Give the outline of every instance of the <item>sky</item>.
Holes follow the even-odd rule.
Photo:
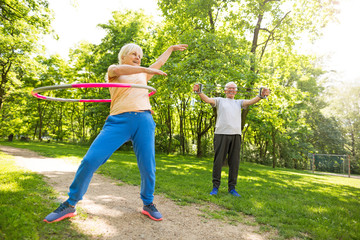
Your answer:
[[[106,24],[112,17],[112,12],[125,9],[129,9],[136,10],[140,8],[144,9],[145,13],[150,14],[155,16],[160,13],[157,7],[156,0],[84,0],[48,0],[50,9],[54,11],[55,18],[52,23],[52,26],[59,38],[59,40],[54,40],[52,36],[45,37],[44,42],[48,54],[52,54],[59,53],[65,60],[68,56],[69,49],[74,47],[79,41],[84,40],[95,44],[99,44],[106,33],[100,28],[96,26],[99,24]]]
[[[360,16],[359,12],[360,8],[360,0],[339,0],[340,13],[337,17],[339,21],[338,23],[330,23],[324,30],[323,36],[312,45],[308,46],[310,52],[314,52],[319,56],[324,56],[323,70],[324,69],[332,72],[327,76],[338,82],[360,84],[360,31],[359,33]]]
[[[50,8],[54,10],[55,18],[52,25],[60,40],[54,40],[51,36],[47,36],[44,40],[48,55],[58,53],[67,60],[69,49],[75,46],[80,40],[85,40],[91,43],[98,44],[105,35],[105,31],[96,26],[101,23],[107,23],[111,18],[111,13],[118,10],[129,9],[135,10],[140,8],[144,9],[145,13],[156,16],[161,15],[157,7],[156,0],[104,0],[100,1],[96,0],[49,0]],[[339,0],[340,14],[338,15],[339,23],[330,23],[324,30],[323,36],[313,44],[304,42],[303,47],[304,52],[314,53],[324,59],[322,67],[331,72],[326,76],[334,81],[349,83],[360,83],[360,33],[358,24],[360,23],[360,15],[358,11],[360,8],[360,0]]]

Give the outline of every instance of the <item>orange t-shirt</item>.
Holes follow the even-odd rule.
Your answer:
[[[110,87],[109,89],[111,97],[110,115],[115,115],[127,112],[151,110],[151,107],[149,99],[149,94],[148,89],[136,88],[118,88]],[[123,83],[134,84],[147,85],[147,73],[138,73],[140,74],[122,75],[109,81],[112,83]]]

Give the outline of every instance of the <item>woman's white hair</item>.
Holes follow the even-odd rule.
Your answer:
[[[119,64],[122,64],[122,58],[132,52],[135,51],[138,53],[139,53],[141,59],[143,56],[143,52],[141,48],[141,47],[136,44],[132,43],[130,43],[125,45],[124,45],[119,52],[118,56]]]
[[[118,58],[119,64],[122,64],[122,58],[127,55],[134,51],[138,53],[139,53],[141,59],[143,56],[143,52],[141,48],[141,47],[136,44],[132,43],[127,43],[129,44],[125,44],[121,49],[118,54]],[[108,83],[109,82],[108,73],[106,73],[104,77],[106,83]]]
[[[227,90],[230,85],[234,85],[237,90],[237,84],[233,82],[228,82],[225,86],[225,90]]]

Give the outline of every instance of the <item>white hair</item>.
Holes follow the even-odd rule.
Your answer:
[[[127,43],[129,44],[125,44],[121,49],[118,54],[118,58],[119,64],[122,64],[122,58],[127,55],[134,51],[140,55],[140,58],[144,57],[143,56],[143,52],[141,48],[141,47],[136,44],[132,43]],[[108,83],[109,81],[108,73],[106,73],[104,77],[105,82]]]
[[[230,85],[235,85],[236,90],[237,88],[237,84],[233,82],[230,82],[225,85],[225,90],[227,90]]]
[[[143,56],[143,52],[141,48],[141,47],[136,44],[132,43],[130,43],[125,45],[124,45],[119,52],[118,56],[119,64],[122,64],[122,58],[132,52],[135,51],[138,53],[139,53],[141,59]]]

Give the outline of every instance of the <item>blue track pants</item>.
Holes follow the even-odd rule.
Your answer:
[[[155,141],[155,123],[149,110],[143,112],[128,112],[117,115],[113,115],[109,116],[105,123],[103,128],[100,133],[91,145],[88,151],[84,157],[77,171],[74,179],[70,187],[68,203],[74,206],[80,201],[87,190],[94,172],[103,164],[107,161],[114,152],[127,141],[132,140],[134,151],[137,158],[137,162],[141,177],[140,196],[145,206],[153,202],[155,185],[155,151],[154,147]]]

